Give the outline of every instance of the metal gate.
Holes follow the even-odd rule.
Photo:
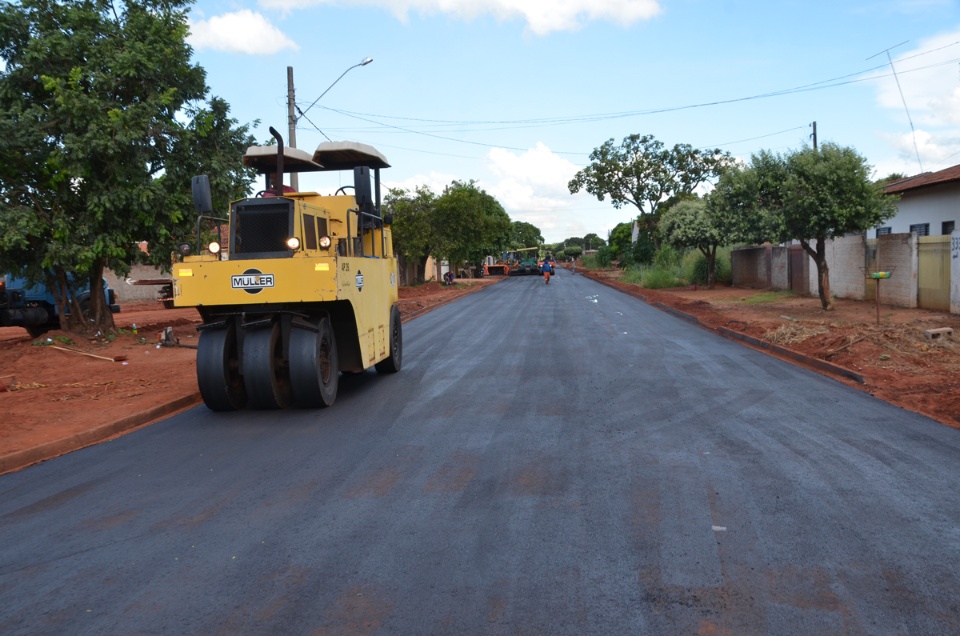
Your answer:
[[[940,311],[950,311],[950,235],[918,236],[918,307]]]

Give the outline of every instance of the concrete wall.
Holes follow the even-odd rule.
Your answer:
[[[789,262],[790,249],[786,246],[778,246],[765,245],[733,249],[731,253],[732,282],[734,286],[754,288],[768,288],[776,290],[790,289]]]
[[[112,271],[106,270],[104,275],[110,287],[114,289],[121,302],[129,302],[156,301],[160,286],[148,285],[133,285],[126,283],[124,278],[120,278]],[[169,279],[171,275],[162,273],[158,268],[142,265],[134,265],[127,278],[135,280],[160,279]]]
[[[918,288],[918,240],[915,234],[901,233],[880,236],[877,241],[877,261],[879,271],[893,271],[891,278],[882,281],[880,285],[880,303],[912,308],[917,308]]]
[[[878,269],[894,272],[891,278],[882,280],[880,288],[882,304],[913,308],[917,307],[918,285],[918,241],[916,235],[908,233],[881,235],[877,241]],[[789,289],[789,248],[770,245],[734,249],[731,254],[733,285],[741,287]],[[832,296],[836,297],[863,300],[868,285],[866,268],[866,241],[864,235],[851,235],[828,241],[826,251]],[[960,229],[953,233],[951,248],[951,312],[960,314]],[[812,258],[807,255],[809,292],[813,297],[818,294],[817,270]]]
[[[789,267],[789,248],[784,246],[774,246],[770,248],[770,287],[775,290],[785,290],[790,288]]]
[[[831,295],[835,297],[864,300],[865,280],[865,272],[860,268],[864,268],[866,243],[864,235],[850,235],[827,241],[825,247]],[[818,274],[815,262],[811,258],[809,277],[809,287],[813,295],[819,294]]]
[[[731,251],[732,284],[735,286],[749,288],[766,288],[770,286],[769,262],[766,245],[753,247],[738,248]]]

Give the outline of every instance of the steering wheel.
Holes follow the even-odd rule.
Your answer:
[[[346,194],[346,189],[354,189],[354,186],[348,186],[350,185],[346,186],[342,186],[336,190],[335,195],[335,196],[343,194]]]
[[[266,190],[261,190],[255,194],[255,198],[263,198],[268,191]]]

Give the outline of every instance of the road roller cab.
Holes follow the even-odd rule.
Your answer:
[[[283,146],[281,137],[272,129],[277,145],[249,147],[242,162],[266,177],[265,189],[253,197],[231,202],[227,218],[215,216],[211,208],[209,183],[204,176],[194,178],[194,199],[198,213],[196,242],[180,246],[180,260],[173,266],[173,302],[176,307],[196,306],[202,318],[197,358],[198,385],[205,404],[213,410],[233,410],[248,405],[254,408],[315,407],[332,405],[337,395],[339,372],[359,373],[374,366],[381,373],[399,372],[402,360],[401,320],[396,305],[398,294],[397,262],[393,250],[389,219],[380,214],[380,169],[390,167],[383,155],[368,145],[352,142],[326,142],[313,153]],[[352,174],[351,183],[328,195],[308,191],[292,192],[281,186],[282,174],[341,170]]]

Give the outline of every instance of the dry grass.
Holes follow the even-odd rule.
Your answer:
[[[824,334],[829,332],[828,328],[821,326],[811,328],[798,324],[786,324],[779,327],[775,330],[764,334],[763,339],[774,344],[785,346],[802,342],[807,339],[815,336]]]

